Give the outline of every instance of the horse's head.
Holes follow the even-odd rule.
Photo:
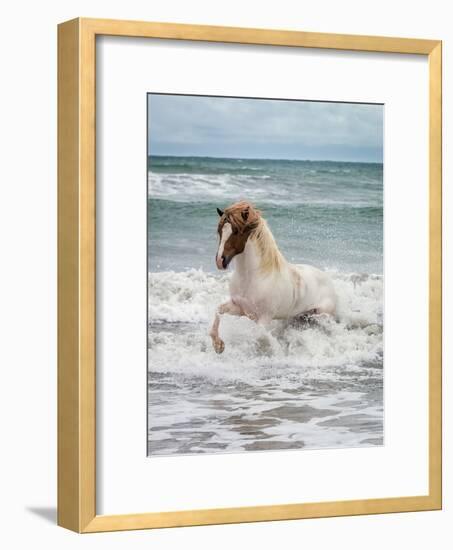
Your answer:
[[[217,208],[217,212],[220,217],[218,225],[219,245],[216,257],[216,264],[219,269],[226,269],[233,258],[244,251],[248,239],[253,230],[257,227],[260,217],[260,212],[254,208],[251,204],[245,201],[241,201],[230,206],[224,212]]]

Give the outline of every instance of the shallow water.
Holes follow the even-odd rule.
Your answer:
[[[149,379],[150,407],[148,450],[150,455],[203,453],[217,451],[229,452],[244,451],[354,447],[383,444],[382,388],[380,375],[361,383],[350,384],[346,376],[343,384],[344,390],[332,392],[332,387],[314,389],[313,384],[300,383],[299,387],[281,389],[278,383],[269,383],[257,388],[253,385],[237,382],[218,384],[202,379],[193,378],[185,379],[181,388],[181,381],[170,375],[160,375],[155,373]],[[161,411],[153,423],[155,409]]]
[[[150,276],[149,308],[151,321],[149,327],[148,429],[148,451],[150,455],[240,451],[380,445],[383,441],[383,415],[382,314],[380,306],[382,298],[382,278],[378,276],[332,274],[339,300],[337,319],[321,317],[308,322],[273,321],[266,329],[245,318],[223,317],[220,331],[227,347],[221,356],[213,351],[208,333],[209,324],[216,306],[226,295],[229,275],[216,275],[194,270],[186,273],[158,273]]]

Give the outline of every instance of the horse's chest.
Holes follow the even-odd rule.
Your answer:
[[[238,277],[233,275],[230,281],[230,293],[233,295],[239,295],[244,296],[249,295],[253,290],[253,286],[251,278]]]
[[[246,298],[255,304],[261,306],[267,303],[271,297],[273,293],[272,285],[269,280],[258,277],[243,277],[233,276],[230,282],[230,294],[233,296],[240,296]]]

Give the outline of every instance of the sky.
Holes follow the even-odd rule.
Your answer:
[[[241,158],[258,158],[371,162],[383,162],[383,105],[235,98],[199,96],[148,94],[148,151],[149,155],[200,156]]]

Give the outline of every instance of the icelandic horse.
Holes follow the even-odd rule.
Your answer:
[[[336,296],[332,281],[326,273],[309,265],[293,265],[285,260],[276,243],[267,223],[259,211],[246,201],[241,201],[230,206],[223,211],[217,208],[220,219],[218,225],[219,244],[216,256],[216,265],[219,270],[226,270],[234,257],[234,271],[230,280],[230,300],[220,305],[217,309],[210,333],[215,351],[220,354],[224,351],[225,345],[219,334],[219,328],[221,315],[245,316],[260,324],[266,325],[273,319],[287,319],[320,314],[334,315],[336,310]]]

